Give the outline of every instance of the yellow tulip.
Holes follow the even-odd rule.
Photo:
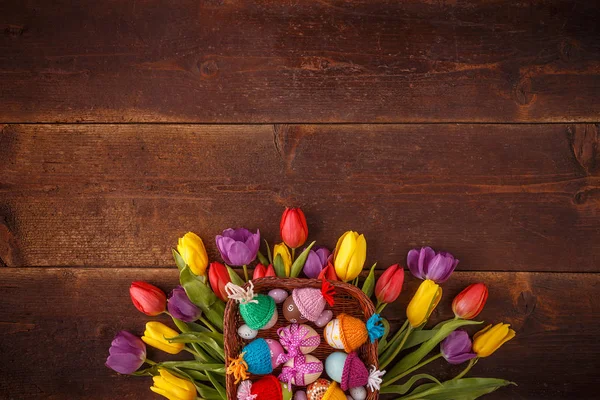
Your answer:
[[[353,231],[346,231],[339,239],[337,243],[334,255],[334,265],[336,274],[338,278],[346,282],[352,280],[358,276],[362,270],[366,259],[366,248],[367,246],[365,236]]]
[[[274,248],[273,261],[279,253],[283,261],[285,269],[285,273],[289,278],[291,269],[292,263],[291,255],[287,246],[283,242],[279,244],[275,244]]]
[[[153,385],[150,389],[154,392],[165,397],[170,400],[195,400],[197,395],[195,385],[189,380],[178,378],[164,369],[159,369],[160,376],[153,376]]]
[[[510,329],[510,324],[499,323],[494,326],[490,325],[478,332],[474,336],[473,345],[472,350],[480,357],[486,357],[492,354],[506,342],[514,338],[516,334],[514,330]]]
[[[199,236],[192,232],[188,232],[183,237],[178,240],[177,250],[183,259],[195,275],[201,276],[205,275],[208,264],[208,256],[202,240]]]
[[[442,288],[433,281],[428,279],[422,282],[417,291],[411,300],[407,308],[407,317],[411,326],[414,328],[418,327],[425,323],[439,302],[442,296]]]
[[[142,339],[146,344],[164,351],[170,354],[177,354],[182,351],[184,347],[184,343],[171,343],[164,338],[173,338],[178,335],[178,332],[159,322],[155,321],[146,322],[146,329],[142,338]]]

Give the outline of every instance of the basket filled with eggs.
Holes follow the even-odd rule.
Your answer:
[[[384,328],[371,300],[357,287],[343,282],[313,279],[266,277],[253,280],[241,287],[231,283],[226,288],[229,298],[224,316],[224,347],[227,371],[226,386],[228,399],[249,400],[343,400],[349,398],[356,400],[377,400],[382,373],[378,369],[377,341],[383,334]]]

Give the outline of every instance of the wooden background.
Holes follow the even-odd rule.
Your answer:
[[[448,250],[460,258],[459,270],[444,287],[445,297],[433,319],[448,317],[451,298],[470,282],[484,281],[490,285],[490,300],[481,317],[491,322],[511,322],[518,337],[474,369],[474,375],[504,377],[520,384],[493,394],[488,399],[596,399],[596,381],[600,371],[600,308],[597,301],[600,280],[600,11],[593,1],[290,0],[236,1],[223,0],[43,1],[8,1],[0,5],[0,399],[148,399],[150,380],[119,377],[103,365],[112,336],[122,328],[141,334],[146,317],[136,312],[127,296],[131,280],[148,280],[168,291],[178,280],[169,254],[178,237],[190,229],[204,236],[212,258],[216,257],[213,235],[230,225],[257,228],[272,242],[278,239],[278,218],[285,205],[301,205],[307,214],[311,238],[331,247],[342,232],[350,228],[365,233],[368,243],[368,262],[378,261],[381,268],[404,260],[409,248],[425,245]],[[403,308],[418,283],[410,278],[399,303],[385,311],[396,324],[403,322]],[[441,361],[431,368],[442,377],[452,374]]]

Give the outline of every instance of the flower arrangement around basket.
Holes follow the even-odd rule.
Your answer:
[[[422,281],[406,308],[406,321],[393,333],[388,322],[380,315],[384,308],[398,299],[404,283],[404,269],[398,264],[390,266],[376,279],[375,262],[363,280],[360,276],[366,262],[367,244],[364,235],[348,230],[339,238],[333,252],[312,242],[296,255],[308,239],[307,223],[301,208],[286,208],[279,224],[282,242],[271,248],[265,239],[266,252],[260,252],[261,240],[259,229],[255,233],[243,228],[227,229],[216,237],[216,245],[224,263],[210,262],[202,239],[191,231],[180,238],[173,254],[180,276],[180,284],[167,297],[162,290],[146,282],[132,282],[129,294],[135,307],[148,316],[169,315],[178,331],[158,321],[148,321],[141,339],[126,331],[119,332],[112,342],[106,364],[117,373],[153,377],[151,390],[171,400],[291,400],[372,400],[385,393],[402,400],[453,398],[474,399],[513,383],[502,379],[465,377],[479,360],[491,355],[516,334],[508,324],[487,325],[472,337],[462,327],[481,324],[474,320],[482,310],[489,294],[485,283],[474,283],[457,295],[452,302],[454,318],[425,329],[430,316],[442,297],[442,284],[449,279],[459,261],[449,253],[435,251],[429,247],[409,250],[406,261],[409,272]],[[442,357],[450,364],[467,364],[455,378],[443,381],[418,369]],[[190,353],[190,360],[155,362],[147,357],[146,344],[169,354]],[[247,268],[257,261],[251,277]],[[241,268],[243,279],[233,267]]]

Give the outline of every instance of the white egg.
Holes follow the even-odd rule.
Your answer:
[[[258,331],[256,330],[251,329],[247,324],[244,324],[239,327],[237,331],[238,335],[242,338],[248,340],[254,339],[258,334]]]
[[[272,290],[268,292],[268,295],[274,299],[277,304],[281,303],[287,299],[288,295],[288,294],[285,290],[281,289],[272,289]]]
[[[365,388],[365,387],[360,386],[360,387],[351,388],[349,391],[350,394],[354,400],[365,400],[367,396],[367,392]]]

